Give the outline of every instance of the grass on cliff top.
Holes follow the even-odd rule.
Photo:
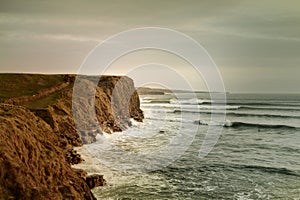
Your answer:
[[[23,96],[28,96],[36,94],[38,91],[58,85],[64,82],[65,82],[63,76],[61,75],[50,75],[30,74],[0,74],[0,103],[7,99],[14,97]]]
[[[36,94],[40,91],[60,84],[66,82],[65,75],[53,75],[31,74],[16,74],[13,73],[9,74],[0,74],[0,104],[6,100],[14,97],[27,96],[31,96]],[[26,102],[20,103],[18,105],[26,107],[30,109],[43,109],[52,104],[56,103],[58,99],[62,98],[67,96],[68,91],[72,90],[73,84],[70,84],[69,86],[61,90],[39,99]],[[94,81],[99,80],[99,76],[86,76],[87,79]],[[102,76],[103,79],[106,80],[105,78],[118,77],[116,76]]]
[[[42,109],[47,108],[48,105],[51,105],[56,103],[58,99],[62,98],[67,96],[67,92],[72,89],[73,85],[69,85],[69,86],[65,88],[62,90],[58,91],[40,99],[32,101],[22,103],[19,105],[26,107],[30,109]]]

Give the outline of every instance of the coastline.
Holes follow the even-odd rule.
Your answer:
[[[0,192],[3,194],[1,198],[8,199],[14,199],[19,197],[41,199],[59,199],[63,198],[74,199],[95,199],[94,195],[91,193],[91,189],[105,184],[105,180],[102,175],[88,175],[85,171],[74,166],[83,160],[73,147],[80,147],[85,143],[93,143],[98,132],[93,132],[79,133],[75,127],[74,120],[72,114],[72,88],[74,84],[75,75],[16,75],[21,79],[25,77],[32,79],[38,79],[38,82],[32,80],[31,83],[47,82],[47,79],[57,79],[54,85],[40,89],[29,95],[12,96],[11,98],[1,97],[1,110],[0,117],[1,126],[3,131],[1,139],[1,177]],[[127,77],[111,76],[103,76],[100,80],[97,86],[96,95],[96,105],[97,117],[102,130],[106,132],[111,133],[124,130],[130,126],[130,117],[138,121],[143,121],[143,114],[139,107],[139,99],[134,87],[133,81]],[[121,85],[124,89],[118,92],[119,103],[116,108],[121,110],[119,110],[121,122],[114,120],[110,102],[112,93],[116,84],[121,80]],[[125,112],[121,106],[126,99],[128,90],[135,91],[131,97],[130,104],[130,115],[122,116]],[[1,84],[3,91],[5,91],[4,86],[11,85],[17,88],[19,83],[12,78],[10,83]],[[58,96],[54,101],[49,101],[49,97]],[[35,87],[36,86],[28,83],[27,88]],[[5,74],[6,82],[9,75]]]

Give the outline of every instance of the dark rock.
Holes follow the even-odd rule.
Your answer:
[[[71,148],[68,149],[66,149],[65,152],[65,157],[66,161],[72,165],[81,163],[81,162],[85,160],[81,158],[81,155],[77,153],[77,151]]]
[[[80,137],[82,141],[83,144],[90,144],[96,142],[96,138],[97,132],[93,131],[80,131]]]
[[[86,177],[86,182],[90,189],[92,189],[99,186],[103,186],[106,185],[106,182],[104,178],[103,179],[103,175],[93,175]]]
[[[73,170],[82,178],[85,180],[86,180],[87,174],[87,172],[81,169],[78,169],[74,168]]]

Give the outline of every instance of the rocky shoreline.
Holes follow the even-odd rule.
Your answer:
[[[88,176],[86,172],[80,169],[72,168],[72,165],[77,164],[83,161],[82,157],[72,148],[87,143],[94,142],[97,133],[102,130],[108,133],[123,130],[130,126],[130,119],[132,118],[138,121],[143,121],[143,113],[140,109],[138,93],[136,93],[133,82],[130,78],[126,77],[112,76],[103,76],[99,81],[95,95],[95,107],[100,128],[93,130],[88,130],[81,134],[75,126],[72,111],[72,87],[74,85],[75,75],[50,75],[53,76],[62,76],[63,82],[56,86],[41,91],[31,99],[26,97],[13,97],[12,100],[6,99],[0,105],[0,123],[1,127],[0,148],[0,158],[1,162],[0,167],[0,191],[1,195],[0,199],[96,199],[91,191],[92,188],[105,185],[105,180],[102,175],[96,174]],[[37,100],[42,101],[57,92],[61,92],[55,102],[41,108],[32,108],[22,104],[22,98],[27,102]],[[122,89],[117,91],[118,103],[112,105],[111,100],[112,94],[117,83],[121,85]],[[129,111],[126,111],[124,106],[130,93],[130,100]],[[112,112],[112,106],[120,114],[116,118]],[[64,89],[63,93],[59,89]]]

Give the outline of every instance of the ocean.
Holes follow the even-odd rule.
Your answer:
[[[227,102],[226,106],[214,104],[208,93],[196,93],[192,99],[190,93],[179,93],[175,94],[153,95],[140,95],[142,109],[145,115],[144,123],[134,123],[127,131],[97,137],[97,142],[77,149],[83,156],[85,162],[75,167],[83,168],[89,173],[98,173],[103,174],[107,181],[107,186],[95,188],[93,192],[98,199],[117,199],[121,200],[140,199],[235,199],[239,200],[254,199],[300,199],[300,95],[292,94],[227,94]],[[209,128],[219,127],[220,135],[212,136],[217,142],[207,156],[199,158],[199,151],[205,139]],[[226,110],[226,118],[225,122],[212,121],[211,115],[222,115]]]

